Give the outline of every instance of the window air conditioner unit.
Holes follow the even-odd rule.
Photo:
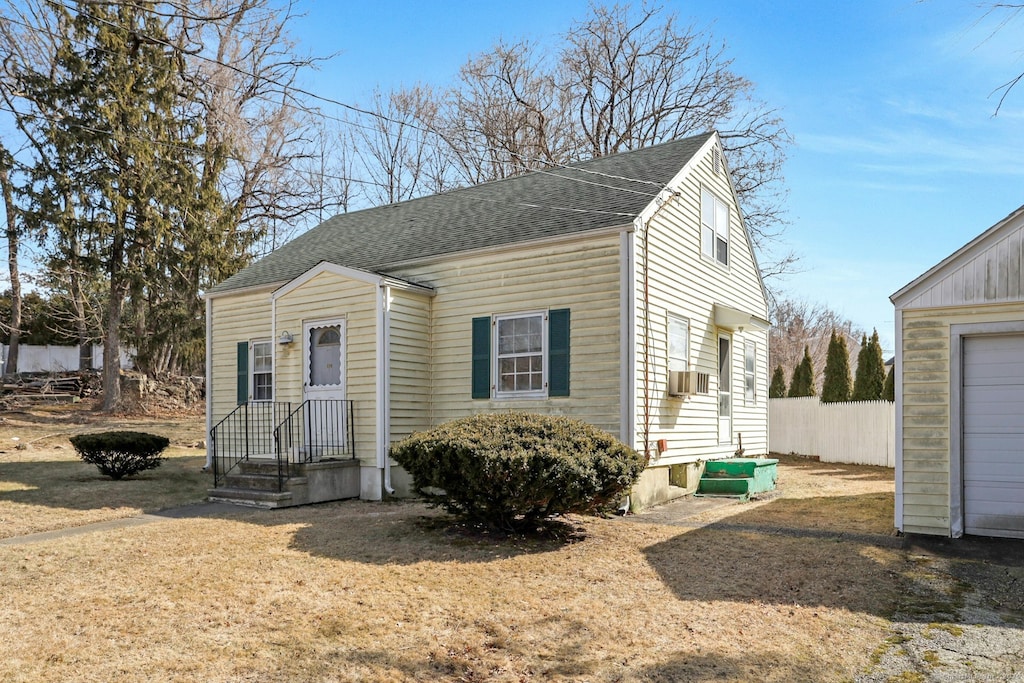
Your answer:
[[[668,393],[673,396],[683,396],[697,394],[707,394],[709,391],[709,374],[696,371],[670,371]]]

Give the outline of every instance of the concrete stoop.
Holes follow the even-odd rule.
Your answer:
[[[275,459],[250,459],[239,463],[238,468],[226,475],[223,486],[208,490],[208,501],[271,509],[360,497],[360,462],[354,459],[336,460],[326,460],[310,463],[290,463],[283,484],[283,490],[278,491],[278,466]]]

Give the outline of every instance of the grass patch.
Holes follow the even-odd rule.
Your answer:
[[[212,477],[201,470],[205,462],[205,451],[191,446],[202,438],[204,420],[202,416],[193,416],[179,420],[143,421],[97,415],[79,403],[8,414],[0,425],[0,539],[127,517],[203,500]],[[160,468],[141,473],[129,479],[114,481],[100,474],[95,466],[80,461],[68,440],[71,435],[103,431],[113,428],[135,428],[138,424],[171,439],[172,446],[164,453],[167,459]]]
[[[948,623],[933,622],[928,624],[927,630],[934,631],[943,631],[955,637],[959,637],[963,636],[964,631],[962,627],[956,624]]]
[[[904,671],[899,674],[887,678],[887,683],[923,683],[926,679],[922,673],[914,671]]]

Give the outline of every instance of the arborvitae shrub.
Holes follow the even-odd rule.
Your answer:
[[[875,330],[869,340],[864,336],[862,347],[858,355],[858,366],[856,370],[852,397],[852,401],[868,401],[881,399],[885,376],[884,362],[877,330]]]
[[[789,395],[790,398],[801,397],[810,397],[816,395],[816,390],[814,384],[814,376],[813,363],[809,353],[809,349],[805,345],[805,351],[803,359],[794,370],[792,379],[790,384]]]
[[[769,388],[769,398],[785,398],[787,389],[784,370],[780,364],[775,370]]]
[[[882,395],[882,399],[887,401],[894,402],[895,400],[894,373],[894,366],[889,369],[883,386]]]
[[[114,431],[80,435],[71,437],[70,441],[81,459],[88,463],[96,465],[102,474],[116,480],[150,469],[160,466],[164,459],[159,455],[169,446],[169,440],[165,437],[140,432],[126,431]]]
[[[415,491],[427,498],[430,503],[471,522],[509,531],[529,529],[542,519],[565,513],[594,513],[610,509],[635,482],[646,464],[643,457],[605,432],[577,419],[517,412],[478,415],[455,420],[410,437],[392,446],[389,454],[411,475]]]
[[[850,399],[851,383],[849,365],[849,355],[844,336],[838,335],[833,329],[829,344],[824,372],[821,400],[823,403],[844,402]]]

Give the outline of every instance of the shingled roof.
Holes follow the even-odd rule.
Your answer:
[[[586,161],[567,167],[541,171],[394,204],[334,216],[209,290],[216,293],[292,280],[323,261],[368,272],[385,274],[396,264],[429,257],[565,235],[626,224],[639,214],[710,138],[714,133],[706,133],[637,150]]]

